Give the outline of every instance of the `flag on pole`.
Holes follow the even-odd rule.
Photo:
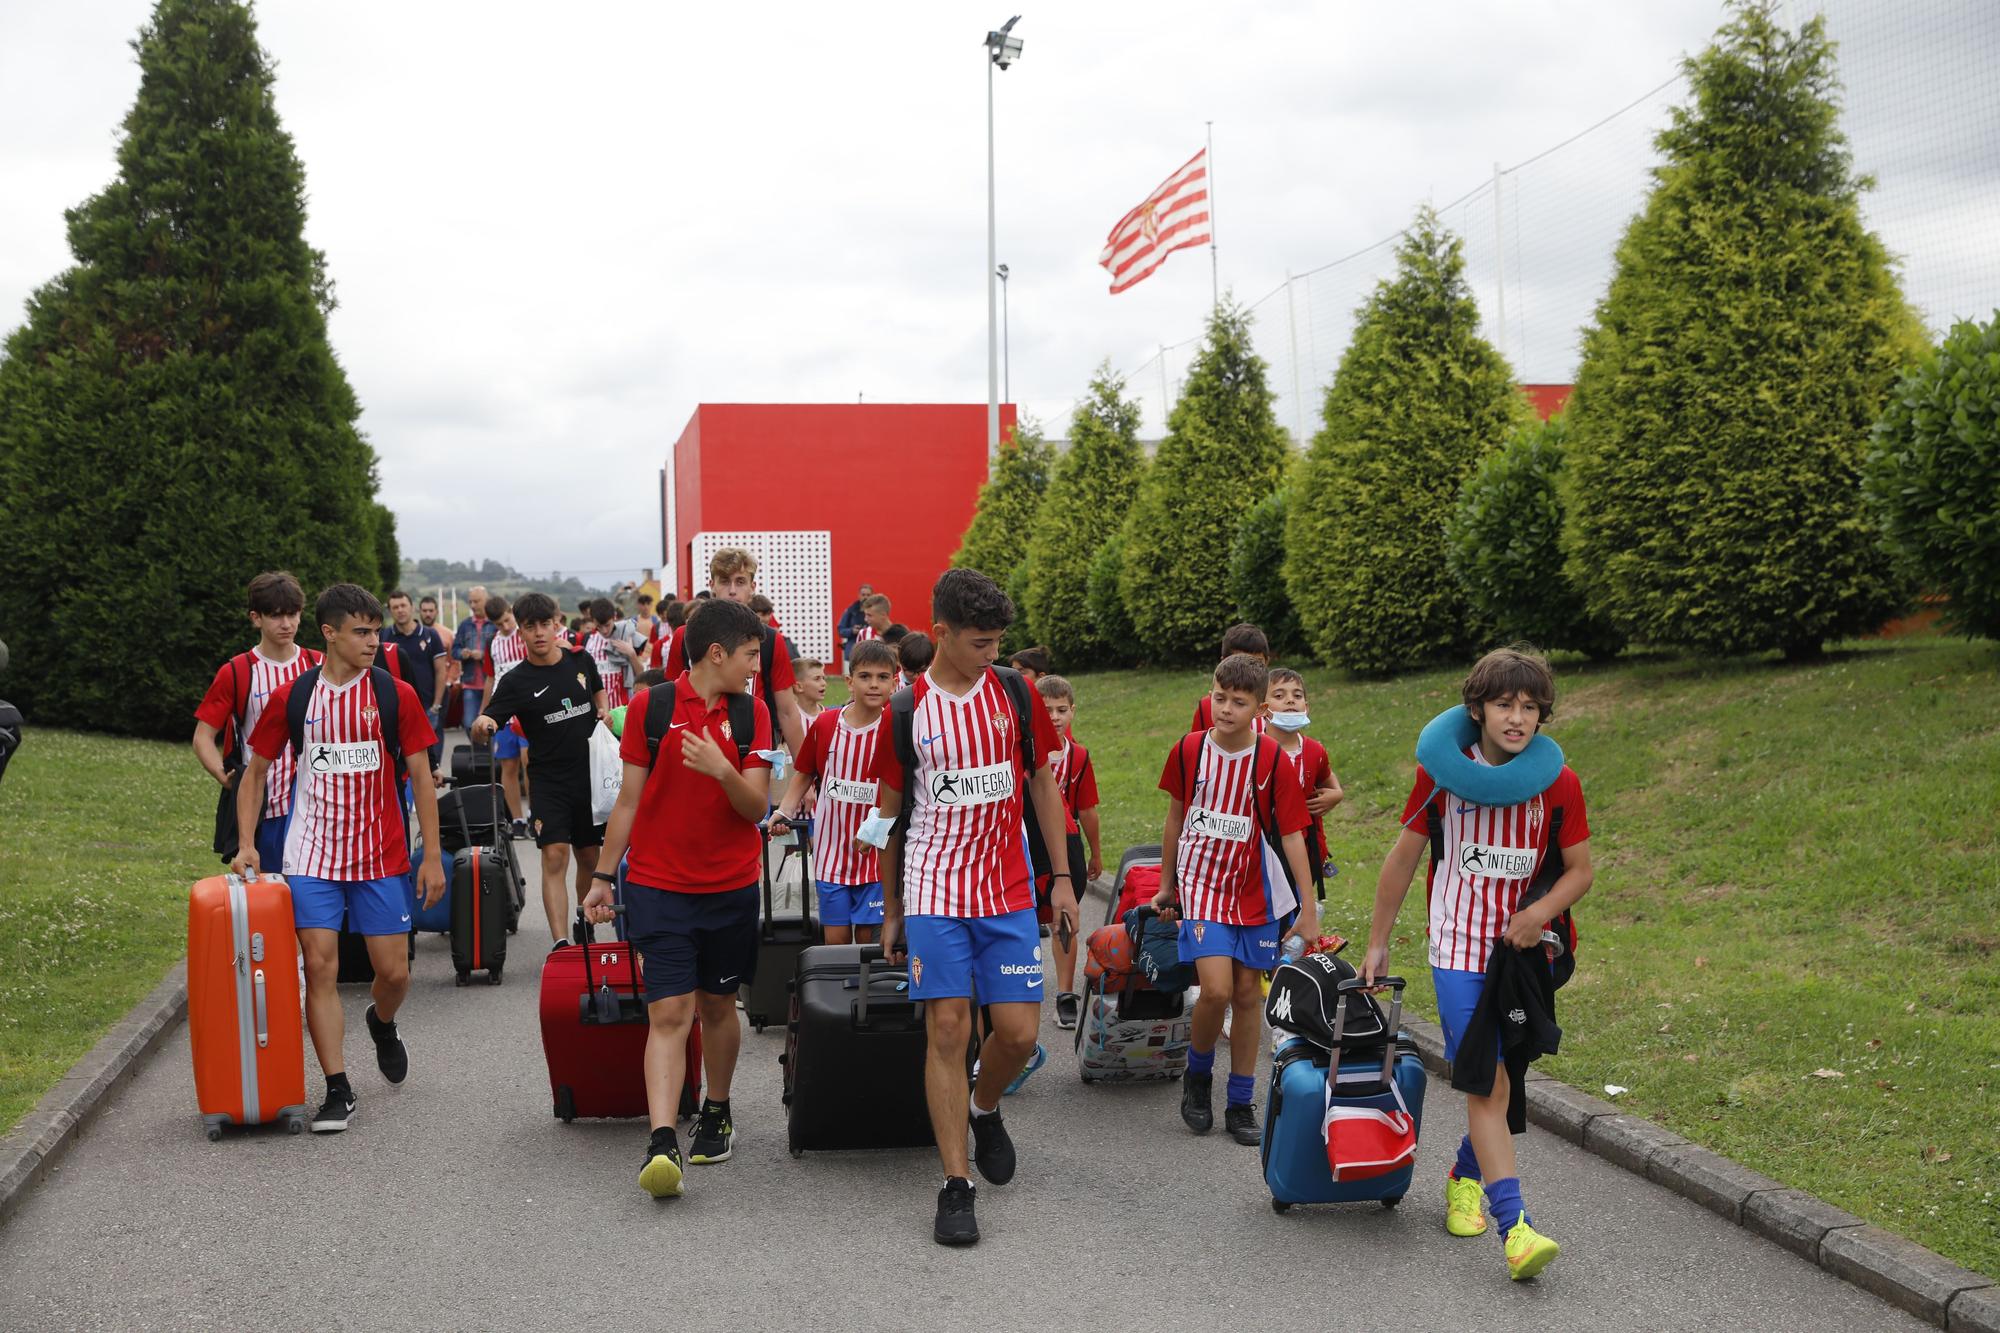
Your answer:
[[[1099,264],[1112,274],[1111,294],[1121,293],[1153,273],[1174,250],[1209,244],[1211,236],[1206,147],[1162,183],[1148,198],[1121,218],[1109,234]]]

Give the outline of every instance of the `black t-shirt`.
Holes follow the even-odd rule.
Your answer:
[[[435,658],[448,652],[441,635],[435,628],[418,623],[408,635],[397,632],[392,625],[385,628],[382,635],[384,641],[397,645],[405,680],[411,685],[426,710],[432,705],[437,678]]]
[[[543,666],[526,659],[507,672],[481,711],[503,726],[518,716],[530,744],[533,770],[546,773],[571,773],[588,769],[588,743],[597,723],[594,695],[604,689],[595,663],[586,652],[566,650],[555,664]]]

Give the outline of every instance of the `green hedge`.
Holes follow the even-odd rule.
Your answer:
[[[1112,649],[1088,603],[1088,585],[1092,560],[1117,530],[1131,506],[1146,462],[1137,437],[1140,413],[1138,403],[1123,397],[1123,382],[1101,365],[1072,418],[1067,449],[1058,460],[1036,517],[1028,546],[1028,581],[1024,603],[1035,632],[1067,670],[1098,661]]]

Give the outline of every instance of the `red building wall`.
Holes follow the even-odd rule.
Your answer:
[[[1573,385],[1563,384],[1527,384],[1520,387],[1544,422],[1564,408],[1573,390]]]
[[[864,580],[892,599],[896,619],[917,629],[929,627],[929,590],[958,546],[988,472],[985,404],[702,404],[697,407],[674,448],[674,550],[665,552],[682,598],[706,583],[706,571],[689,569],[691,538],[701,531],[828,530],[831,534],[833,608],[836,619]],[[1014,428],[1015,408],[1001,406],[1002,431]]]

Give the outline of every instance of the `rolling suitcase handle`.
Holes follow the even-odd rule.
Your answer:
[[[762,894],[762,916],[759,924],[760,936],[767,941],[771,939],[776,925],[774,891],[769,862],[770,835],[767,819],[758,825],[760,837],[760,875]],[[812,931],[812,903],[814,895],[809,862],[802,862],[801,905],[803,927],[809,939]],[[796,821],[786,820],[799,835],[801,850],[807,845],[812,826],[811,819],[802,816]]]
[[[1391,1007],[1384,1036],[1384,1056],[1381,1078],[1385,1086],[1392,1083],[1394,1064],[1398,1049],[1396,1039],[1400,1032],[1400,1019],[1405,979],[1391,976],[1377,978],[1373,985],[1357,977],[1339,981],[1335,987],[1337,997],[1350,992],[1365,992],[1382,987],[1388,987],[1392,993]],[[1336,1007],[1333,1031],[1332,1070],[1338,1071],[1347,1005],[1340,1003]]]
[[[868,1013],[873,981],[892,980],[908,984],[908,972],[898,971],[871,972],[871,962],[883,959],[883,950],[881,944],[865,944],[859,950],[859,975],[855,982],[858,992],[853,1005],[853,1024],[857,1030],[867,1030],[870,1026]]]
[[[625,945],[631,973],[632,998],[635,1003],[635,1017],[626,1017],[625,996],[613,988],[608,976],[601,987],[596,984],[591,968],[592,954],[595,946],[594,931],[583,910],[579,907],[573,931],[573,944],[582,950],[585,986],[579,1001],[579,1020],[586,1025],[611,1025],[620,1023],[644,1021],[645,1015],[642,984],[638,968],[636,947],[628,941]],[[624,914],[624,904],[614,904],[613,914]]]

